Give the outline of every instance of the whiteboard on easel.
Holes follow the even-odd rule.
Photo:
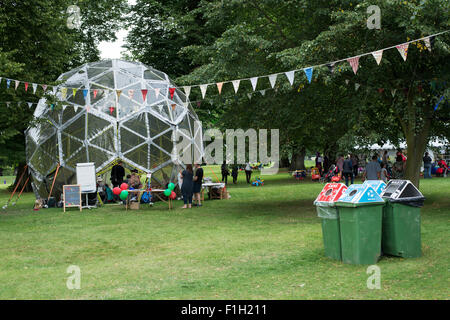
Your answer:
[[[77,179],[77,184],[81,186],[81,192],[85,193],[90,192],[96,192],[97,188],[96,187],[96,179],[95,164],[93,163],[77,163],[76,171]]]

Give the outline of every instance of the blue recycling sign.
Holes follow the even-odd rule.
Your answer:
[[[374,188],[367,184],[353,184],[348,188],[338,201],[338,202],[349,203],[378,203],[382,203],[384,202],[380,195],[376,191]]]
[[[380,196],[382,192],[383,192],[386,187],[386,183],[384,181],[380,180],[367,180],[362,184],[364,185],[368,185],[372,187]]]

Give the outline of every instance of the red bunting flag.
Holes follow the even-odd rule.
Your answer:
[[[175,92],[175,88],[169,88],[170,96],[172,100]]]
[[[142,94],[144,103],[146,100],[147,95],[148,91],[147,89],[143,89],[141,90]]]
[[[97,89],[94,89],[93,92],[94,99],[96,99],[96,98],[98,91]]]
[[[111,116],[113,113],[115,108],[111,106],[109,109]]]
[[[358,56],[356,57],[348,58],[347,60],[351,66],[355,75],[356,75],[359,65],[359,59],[360,57]]]
[[[28,82],[25,82],[25,91],[27,91],[28,87],[29,83],[28,85]]]

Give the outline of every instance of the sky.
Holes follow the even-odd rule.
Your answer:
[[[108,42],[104,41],[100,42],[99,46],[100,54],[102,59],[117,59],[121,58],[121,52],[125,50],[122,46],[125,42],[125,39],[128,33],[129,32],[125,29],[121,29],[116,33],[117,39],[115,42]],[[132,5],[136,4],[136,0],[128,0],[128,4]]]

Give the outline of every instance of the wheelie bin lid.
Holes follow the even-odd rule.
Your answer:
[[[381,195],[382,198],[387,200],[391,202],[397,202],[408,205],[419,207],[423,206],[425,198],[421,192],[417,189],[411,181],[407,180],[390,180]]]
[[[370,185],[366,184],[367,185],[361,184],[354,184],[349,186],[336,203],[337,206],[355,206],[377,204],[384,204],[384,200],[381,197]]]
[[[364,181],[363,185],[368,185],[372,187],[380,196],[381,194],[385,188],[387,184],[382,180],[367,180],[365,181]]]
[[[340,183],[327,183],[319,194],[315,201],[314,202],[315,205],[320,206],[334,206],[335,202],[340,198],[347,188],[346,184]]]

